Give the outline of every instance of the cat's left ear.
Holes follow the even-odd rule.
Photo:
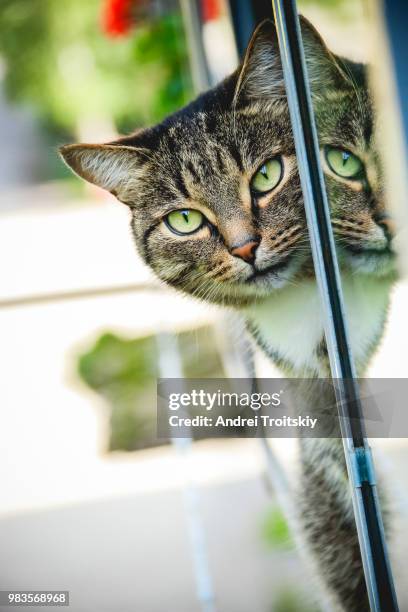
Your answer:
[[[148,151],[136,147],[112,144],[103,144],[99,145],[89,144],[73,144],[60,147],[60,154],[67,165],[81,178],[110,192],[125,203],[131,203],[135,197],[137,180],[143,172],[143,166],[148,158]]]
[[[256,29],[248,45],[238,78],[234,98],[235,103],[242,96],[251,99],[267,98],[278,99],[286,96],[283,72],[275,23],[271,20],[265,20]],[[326,86],[334,85],[335,81],[344,78],[339,68],[337,60],[327,47],[319,34],[312,24],[304,17],[300,16],[301,30],[312,93],[316,93]]]
[[[256,29],[253,34],[246,50],[243,62],[239,71],[234,97],[234,104],[240,99],[277,98],[285,97],[285,89],[283,73],[280,57],[277,35],[274,23],[270,20],[264,20]]]

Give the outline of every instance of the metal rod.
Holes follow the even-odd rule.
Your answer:
[[[241,58],[244,54],[248,43],[255,28],[256,24],[268,18],[272,19],[272,9],[270,0],[229,0],[229,11],[231,16],[234,32],[237,50]]]
[[[229,0],[229,7],[234,33],[237,49],[239,56],[243,56],[246,48],[256,24],[251,0]]]
[[[202,34],[202,27],[200,10],[200,6],[198,0],[179,0],[186,34],[191,74],[194,90],[196,95],[208,89],[211,84],[211,77],[206,56]]]
[[[166,289],[158,283],[148,282],[143,283],[138,283],[123,285],[101,287],[78,289],[49,293],[31,294],[13,297],[4,298],[0,298],[0,309],[4,309],[29,306],[74,300],[104,297],[149,291],[155,291],[165,293]]]
[[[182,438],[176,436],[172,437],[172,442],[180,458],[180,466],[183,471],[183,494],[193,566],[193,570],[196,584],[196,591],[197,599],[200,605],[201,612],[216,612],[216,604],[213,583],[211,575],[204,524],[202,518],[201,497],[194,478],[194,470],[191,464],[192,442],[191,429],[185,429],[186,436]],[[161,378],[173,378],[183,380],[183,368],[180,351],[176,335],[163,332],[156,337],[159,354],[159,369]]]
[[[320,161],[318,144],[296,4],[296,0],[272,0],[298,163],[316,277],[322,305],[325,334],[332,374],[335,381],[335,390],[348,474],[351,487],[354,512],[371,610],[392,612],[398,609],[396,597],[385,540],[382,520],[375,483],[373,462],[365,434],[359,393],[346,325],[339,269],[337,261],[327,198]]]

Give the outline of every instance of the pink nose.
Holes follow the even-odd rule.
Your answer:
[[[234,247],[230,251],[233,256],[238,257],[249,263],[253,263],[255,259],[255,254],[256,250],[259,245],[259,241],[251,240],[240,246]]]

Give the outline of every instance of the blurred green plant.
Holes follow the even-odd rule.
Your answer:
[[[295,589],[288,587],[282,589],[275,595],[275,600],[272,606],[271,612],[319,612],[319,609],[305,599],[304,594],[299,592]]]
[[[4,80],[7,95],[12,101],[31,104],[45,120],[72,133],[78,132],[78,125],[107,118],[119,128],[128,130],[157,121],[184,104],[191,95],[190,82],[188,77],[186,48],[181,18],[178,14],[167,14],[139,24],[127,37],[109,39],[101,32],[100,21],[101,0],[70,0],[64,3],[53,0],[2,0],[0,7],[0,55],[4,61],[6,70]]]
[[[154,436],[151,412],[151,406],[155,401],[156,364],[157,360],[156,348],[153,337],[140,338],[135,340],[123,339],[108,333],[100,337],[90,351],[82,355],[79,360],[78,367],[79,374],[83,381],[106,400],[110,409],[110,431],[109,450],[132,450],[148,445],[154,445],[151,440]]]
[[[281,555],[283,550],[294,551],[295,547],[288,524],[280,508],[276,507],[268,510],[264,516],[261,525],[261,535],[262,539],[267,545],[269,549],[276,551]],[[299,589],[294,580],[293,584],[289,583],[283,586],[274,593],[274,597],[271,612],[318,612],[318,608],[310,601],[310,597]]]
[[[305,9],[311,8],[316,9],[327,14],[328,16],[333,17],[337,20],[341,20],[350,21],[357,18],[361,18],[361,14],[364,4],[363,0],[298,0],[298,7],[301,13]]]
[[[110,410],[110,433],[108,447],[108,451],[119,450],[130,451],[165,443],[156,437],[156,379],[158,375],[157,366],[158,360],[156,339],[152,336],[134,339],[126,339],[107,332],[99,338],[91,349],[78,357],[78,372],[82,381],[104,398]],[[178,334],[178,343],[183,363],[184,376],[192,378],[215,377],[224,376],[212,330],[206,327]]]
[[[279,508],[273,508],[266,513],[261,525],[261,532],[263,540],[267,543],[268,547],[275,549],[290,549],[294,547],[288,524],[283,514]]]

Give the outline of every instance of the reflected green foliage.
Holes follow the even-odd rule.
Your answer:
[[[281,510],[277,508],[274,508],[268,512],[263,521],[262,526],[262,535],[263,539],[267,544],[270,547],[274,549],[289,549],[293,548],[293,543],[287,522]]]
[[[343,5],[350,1],[350,0],[298,0],[298,4],[300,7],[305,6],[316,6],[316,5],[325,9],[329,8],[330,9],[337,9]]]
[[[134,387],[143,387],[148,379],[154,379],[156,372],[156,352],[152,337],[142,338],[135,340],[128,340],[122,339],[112,334],[104,334],[99,339],[91,351],[80,358],[79,365],[79,371],[81,375],[93,389],[98,390],[112,388],[119,386],[125,388],[130,384]]]
[[[133,129],[139,125],[156,122],[182,105],[191,94],[186,65],[187,58],[181,21],[179,15],[167,15],[139,25],[126,37],[111,39],[101,31],[100,22],[101,0],[71,0],[64,2],[53,0],[2,0],[0,7],[0,54],[6,65],[5,88],[10,100],[31,104],[46,121],[75,133],[81,122],[113,119],[119,128]]]
[[[182,357],[184,377],[188,378],[223,378],[225,375],[215,339],[213,328],[204,327],[184,332],[178,335],[178,341]]]
[[[155,401],[156,379],[156,363],[157,357],[154,339],[150,337],[131,340],[122,339],[111,334],[105,334],[99,339],[91,350],[80,357],[78,367],[80,376],[91,388],[99,393],[107,402],[111,409],[110,420],[111,433],[109,443],[109,450],[131,450],[153,444],[155,423],[152,419],[151,408]]]
[[[333,19],[338,20],[350,21],[351,20],[361,18],[361,12],[363,9],[364,4],[362,0],[297,0],[298,8],[301,14],[304,10],[307,17],[308,13],[308,9],[317,9]]]
[[[316,6],[323,9],[334,10],[338,11],[344,9],[344,7],[350,6],[354,3],[358,2],[360,0],[298,0],[298,5],[300,9],[305,6]]]
[[[319,609],[306,601],[304,595],[290,588],[284,588],[276,595],[274,603],[271,609],[271,612],[319,612]]]
[[[79,357],[78,372],[81,379],[91,388],[104,398],[110,410],[110,434],[108,450],[125,450],[129,451],[158,445],[167,441],[156,439],[156,383],[158,358],[156,339],[152,336],[134,339],[126,339],[110,334],[103,334],[89,351]],[[183,363],[184,375],[188,377],[220,377],[224,376],[218,354],[216,350],[212,329],[202,328],[182,333],[177,337]]]
[[[262,540],[267,544],[268,548],[277,553],[281,559],[282,551],[286,550],[290,556],[294,553],[295,546],[290,532],[288,524],[282,512],[278,507],[274,507],[267,512],[261,524],[261,530]],[[293,585],[290,583],[281,587],[278,591],[274,592],[271,612],[319,612],[318,608],[313,605],[308,599],[307,595],[299,590],[294,580]]]

